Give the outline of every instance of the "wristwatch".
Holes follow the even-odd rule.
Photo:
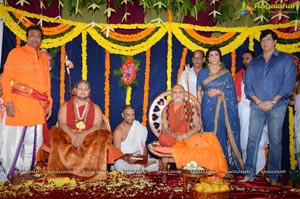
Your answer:
[[[278,101],[272,100],[273,105],[275,105],[277,102]]]

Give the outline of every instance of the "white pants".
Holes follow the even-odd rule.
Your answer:
[[[24,131],[26,127],[20,126],[10,126],[6,125],[2,128],[1,132],[3,141],[1,148],[1,153],[3,160],[2,166],[5,170],[6,178],[5,180],[9,179],[14,172],[18,172],[21,174],[31,172],[36,163],[35,164],[35,159],[37,151],[42,144],[43,140],[43,135],[42,131],[44,125],[40,124],[35,126],[29,126],[27,127],[26,131]],[[36,137],[35,134],[35,128],[36,126]],[[5,179],[1,179],[2,182]]]
[[[245,164],[246,158],[247,144],[248,140],[249,130],[250,110],[250,105],[249,107],[239,104],[238,108],[240,121],[241,130],[240,133],[240,141],[243,159]],[[256,174],[257,174],[264,168],[266,161],[265,153],[265,149],[268,143],[268,136],[267,125],[264,125],[263,133],[259,144],[258,155],[257,154]]]

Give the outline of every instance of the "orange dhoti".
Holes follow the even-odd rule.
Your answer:
[[[191,161],[195,161],[202,167],[206,168],[206,169],[215,171],[219,176],[223,177],[228,170],[228,168],[226,160],[219,142],[215,134],[213,133],[199,133],[189,137],[186,141],[177,141],[175,145],[174,144],[172,148],[172,152],[177,168],[181,168]]]
[[[110,143],[111,143],[113,138],[112,133],[106,130],[99,130],[92,133],[86,136],[82,144],[79,148],[72,147],[72,140],[65,132],[55,127],[52,129],[51,142],[51,150],[48,165],[48,175],[51,177],[74,177],[80,180],[89,181],[101,180],[106,178],[107,166],[107,161],[115,158],[119,158],[123,155],[119,150],[119,154],[116,154],[116,150],[108,150]],[[107,151],[114,151],[113,158],[108,158],[109,155]]]

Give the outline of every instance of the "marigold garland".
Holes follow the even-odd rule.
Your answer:
[[[109,110],[110,100],[109,95],[110,97],[110,86],[109,82],[110,70],[110,53],[107,49],[105,52],[106,56],[105,57],[105,76],[104,91],[105,95],[104,110],[106,118],[109,118],[109,114],[110,114]]]
[[[134,34],[122,34],[115,32],[110,32],[109,37],[115,40],[125,42],[136,42],[143,39],[151,34],[155,29],[156,28],[148,28],[138,33]]]
[[[81,43],[82,47],[82,78],[83,80],[87,80],[87,51],[86,53],[87,49],[87,33],[85,29],[82,33],[82,45]]]
[[[181,74],[184,69],[184,67],[186,63],[186,58],[188,50],[187,48],[183,48],[182,55],[180,62],[180,64],[177,76],[177,82],[179,81]]]
[[[290,160],[291,170],[295,170],[296,169],[296,165],[295,150],[295,141],[294,124],[294,117],[293,108],[292,106],[288,106],[289,118],[289,146],[290,156]]]
[[[167,72],[166,70],[167,76],[167,90],[171,90],[172,84],[171,80],[172,74],[172,33],[170,29],[168,29],[168,43],[167,60]]]
[[[84,23],[61,19],[57,19],[31,13],[2,5],[0,5],[0,12],[2,17],[3,15],[5,25],[15,34],[25,41],[25,32],[22,26],[15,21],[9,13],[13,12],[21,16],[28,18],[42,19],[51,23],[66,24],[73,28],[68,28],[68,26],[61,26],[68,30],[57,36],[51,38],[47,38],[43,41],[42,48],[46,48],[46,49],[60,46],[70,41],[81,34],[82,30],[86,29],[91,35],[90,31],[95,29],[94,27]],[[231,52],[242,44],[235,41],[242,41],[254,34],[258,35],[262,29],[277,29],[294,27],[294,23],[274,24],[270,24],[252,27],[236,27],[232,28],[222,27],[197,26],[197,25],[169,22],[167,25],[168,29],[175,35],[184,46],[193,51],[197,49],[206,50],[202,46],[196,45],[183,35],[178,29],[184,29],[186,30],[191,29],[195,31],[216,32],[224,32],[226,34],[230,32],[241,33],[248,33],[243,35],[244,38],[239,38],[233,41],[229,44],[224,45],[221,50],[224,55]],[[153,23],[148,24],[109,24],[110,28],[119,29],[142,29],[155,28],[159,27],[158,31],[152,35],[145,41],[143,41],[130,45],[130,42],[123,46],[116,43],[112,43],[108,41],[109,38],[104,37],[99,40],[99,35],[95,33],[92,38],[100,45],[107,50],[114,53],[130,56],[143,52],[150,48],[162,38],[166,32],[166,24],[163,26]],[[300,46],[288,44],[284,44],[285,47],[280,47],[279,50],[289,53],[292,53],[300,51]],[[278,32],[278,36],[284,39],[295,38],[296,40],[291,42],[297,43],[297,39],[299,33],[286,33]],[[108,24],[98,24],[102,27],[106,27]],[[250,38],[249,43],[254,42]],[[255,36],[256,39],[260,38]]]
[[[234,50],[233,52],[232,50],[231,57],[231,72],[233,79],[235,79],[236,71],[236,50]]]
[[[192,29],[185,29],[186,34],[187,33],[193,38],[201,42],[201,43],[213,45],[220,44],[226,41],[231,39],[232,37],[236,35],[236,32],[228,32],[218,37],[206,37],[201,35],[194,30]]]
[[[129,105],[130,103],[131,105],[131,99],[132,87],[131,86],[127,86],[126,91],[126,97],[125,104]]]
[[[20,47],[21,45],[21,40],[17,35],[16,37],[16,47]]]
[[[60,105],[62,105],[65,101],[64,97],[65,93],[65,58],[66,54],[65,45],[63,45],[61,46],[60,61],[61,59],[60,66]]]
[[[60,22],[57,26],[49,27],[42,27],[43,33],[45,35],[56,35],[61,34],[68,30],[71,26],[72,25],[61,23]],[[28,27],[32,25],[34,25],[34,23],[32,22],[27,18],[23,20],[20,18],[23,16],[17,13],[13,13],[13,14],[16,18],[23,26],[27,28]]]
[[[148,103],[149,91],[150,73],[150,61],[151,51],[149,48],[146,52],[146,57],[145,70],[145,74],[144,91],[143,109],[142,124],[145,125],[147,124],[147,111]]]
[[[282,32],[278,30],[274,29],[276,30],[272,30],[278,35],[279,38],[288,39],[299,39],[300,37],[300,31],[297,31],[292,33],[288,33]]]

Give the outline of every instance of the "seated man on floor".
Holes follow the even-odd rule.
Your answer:
[[[108,147],[111,149],[113,145],[109,146],[112,141],[113,137],[112,133],[106,130],[100,130],[102,119],[102,112],[99,106],[93,103],[89,96],[90,96],[90,86],[88,82],[84,80],[80,80],[75,85],[74,91],[75,95],[67,102],[60,107],[58,115],[59,129],[54,127],[51,136],[51,150],[48,165],[48,175],[51,177],[74,177],[80,180],[89,181],[101,180],[106,178],[107,166],[107,155],[116,155],[114,159],[120,158],[123,154],[117,149],[113,152],[120,152],[117,154],[110,154]]]
[[[202,127],[199,111],[197,109],[193,104],[185,100],[184,88],[180,85],[174,85],[171,91],[172,100],[170,102],[164,109],[162,113],[162,124],[161,135],[157,135],[161,146],[172,147],[172,154],[178,169],[183,167],[191,161],[195,161],[202,167],[217,172],[220,176],[224,176],[227,172],[228,168],[222,149],[215,134],[211,133],[199,133]]]
[[[114,167],[116,170],[130,173],[134,173],[144,171],[157,171],[158,167],[158,163],[156,159],[149,158],[146,146],[146,141],[148,133],[147,128],[139,122],[140,121],[135,120],[135,111],[132,105],[126,105],[123,107],[122,116],[123,120],[116,128],[114,132],[114,140],[113,142],[116,147],[121,150],[124,155],[119,159],[115,162]]]

